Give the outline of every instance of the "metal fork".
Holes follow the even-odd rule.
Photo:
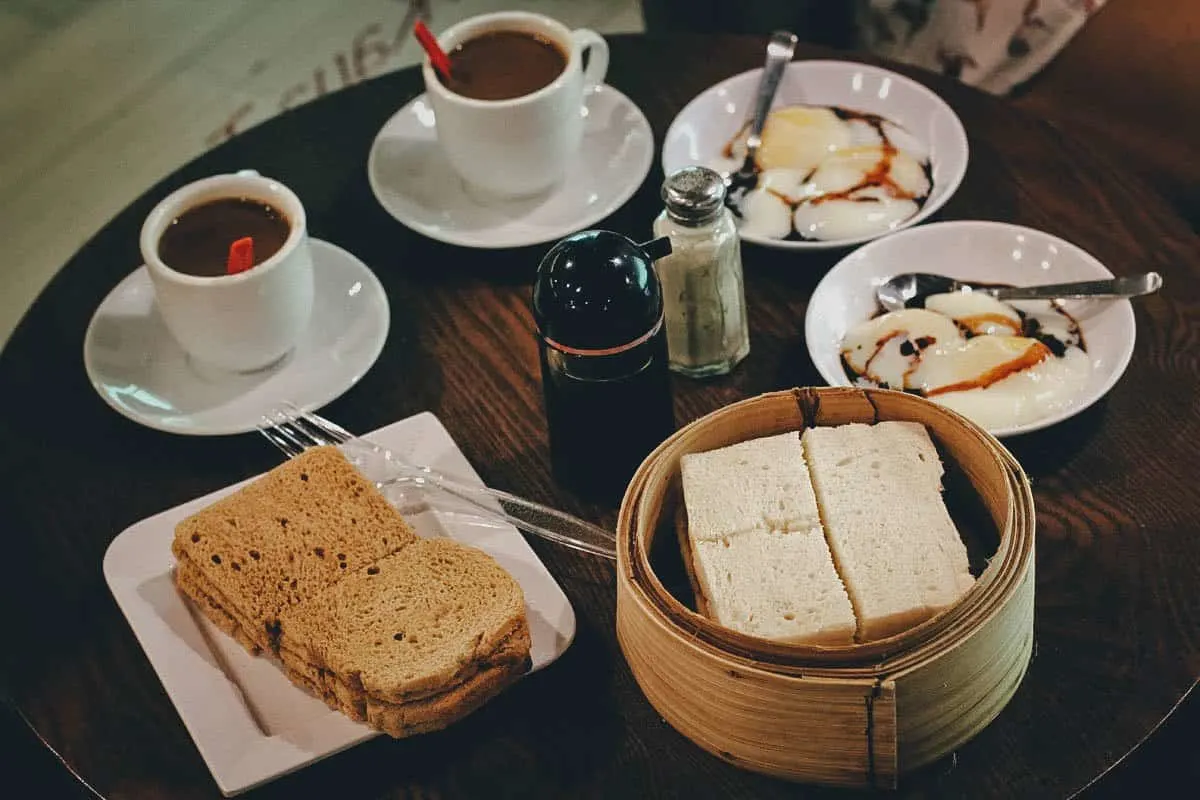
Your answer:
[[[381,491],[399,488],[439,491],[469,503],[482,517],[506,523],[564,546],[610,559],[615,559],[615,537],[609,531],[572,515],[501,490],[463,483],[441,474],[427,466],[411,464],[389,450],[353,434],[325,418],[289,405],[264,417],[257,430],[290,458],[313,446],[337,445]]]

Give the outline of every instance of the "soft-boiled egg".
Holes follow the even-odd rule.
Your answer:
[[[932,295],[926,298],[924,305],[927,309],[946,315],[974,334],[999,335],[1019,335],[1023,329],[1023,324],[1020,314],[1012,307],[983,292],[962,291]]]
[[[757,189],[769,191],[775,194],[791,205],[801,202],[809,196],[809,190],[805,180],[807,173],[803,171],[789,168],[773,168],[760,173],[758,178]]]
[[[754,189],[743,196],[741,203],[741,213],[743,217],[741,234],[774,239],[783,239],[792,232],[792,213],[791,206],[773,192],[763,189]]]
[[[805,192],[808,195],[843,193],[866,185],[877,186],[886,182],[891,184],[908,198],[923,198],[930,192],[930,182],[921,164],[905,152],[878,146],[862,146],[839,150],[823,160],[810,176]]]
[[[862,323],[851,329],[843,340],[841,349],[842,357],[854,372],[875,382],[896,389],[905,388],[908,374],[920,361],[922,350],[936,346],[952,346],[963,342],[960,332],[952,320],[934,312],[922,309],[906,309],[885,314]]]
[[[928,149],[900,126],[872,114],[835,107],[797,105],[778,108],[769,113],[755,163],[758,173],[754,190],[729,201],[743,220],[742,233],[752,237],[783,239],[795,232],[805,239],[827,241],[862,238],[892,231],[917,214],[932,188],[926,165]],[[721,161],[713,163],[726,174],[739,168],[747,155],[745,127],[724,148]],[[781,220],[784,207],[790,216],[786,226]]]
[[[919,206],[912,200],[892,198],[885,190],[874,187],[858,191],[853,199],[829,199],[815,198],[797,206],[793,215],[793,223],[796,231],[806,238],[818,240],[839,240],[871,235],[892,230],[917,213]]]
[[[1045,359],[1034,366],[1009,376],[984,389],[950,392],[932,396],[931,400],[960,413],[991,431],[1031,423],[1070,406],[1078,401],[1087,384],[1092,368],[1091,360],[1086,353],[1075,347],[1068,347],[1062,357]]]
[[[940,344],[923,352],[919,363],[909,376],[908,387],[918,389],[926,396],[987,387],[1011,375],[1031,367],[1052,356],[1051,350],[1035,339],[1012,336],[977,336],[964,342]]]
[[[882,145],[884,140],[879,128],[865,119],[853,117],[844,121],[850,130],[851,146]]]
[[[1031,301],[1012,301],[1012,305],[1019,311],[1023,312],[1032,320],[1040,334],[1054,338],[1068,346],[1085,347],[1080,330],[1072,318],[1055,310],[1054,301],[1033,300]]]
[[[885,119],[882,123],[882,130],[888,141],[899,150],[904,152],[921,162],[927,163],[931,161],[929,144],[903,127]]]
[[[842,339],[841,355],[849,375],[860,382],[915,392],[958,412],[992,431],[1033,422],[1077,402],[1089,379],[1093,364],[1084,350],[1077,323],[1062,310],[1044,302],[1040,310],[1027,306],[1022,313],[991,297],[978,292],[934,295],[925,299],[925,307],[887,312],[854,326]],[[1026,326],[1036,329],[1039,337],[1012,335]]]
[[[763,131],[761,145],[757,155],[757,164],[763,171],[781,167],[799,170],[806,174],[812,170],[830,154],[852,144],[852,132],[848,125],[828,107],[810,106],[789,106],[777,109],[769,115]]]

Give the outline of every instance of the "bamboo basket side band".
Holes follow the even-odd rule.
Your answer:
[[[662,621],[638,608],[639,600],[623,585],[618,592],[618,640],[637,682],[650,703],[666,721],[708,752],[743,768],[794,780],[815,780],[836,785],[894,787],[898,774],[895,686],[872,679],[847,680],[801,676],[781,676],[765,670],[745,667],[737,662],[705,658],[700,652],[670,647],[668,641],[654,634]]]

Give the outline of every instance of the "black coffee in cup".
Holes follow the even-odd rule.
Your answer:
[[[567,68],[567,55],[555,42],[534,33],[498,30],[480,34],[453,48],[448,54],[452,75],[449,81],[439,75],[441,82],[452,91],[467,98],[495,101],[513,99],[535,92],[553,82]]]
[[[214,277],[226,274],[231,244],[249,236],[253,241],[253,265],[257,266],[270,258],[281,249],[289,237],[291,226],[283,212],[264,202],[243,197],[232,197],[209,201],[188,209],[170,222],[159,239],[158,254],[163,263],[175,271],[201,277]]]

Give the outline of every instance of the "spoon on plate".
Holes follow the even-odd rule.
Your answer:
[[[746,155],[741,166],[737,171],[724,176],[726,184],[731,194],[742,193],[753,188],[757,181],[756,156],[762,142],[762,135],[769,112],[786,66],[792,60],[798,36],[788,31],[776,31],[772,35],[767,47],[767,55],[758,86],[746,144]]]
[[[957,280],[944,276],[925,273],[908,273],[891,277],[876,287],[875,294],[880,305],[887,311],[904,309],[912,300],[936,294],[964,291],[974,291],[989,295],[999,300],[1076,299],[1088,298],[1125,299],[1155,293],[1162,285],[1162,278],[1156,271],[1143,274],[1111,279],[1022,287],[998,286]]]

